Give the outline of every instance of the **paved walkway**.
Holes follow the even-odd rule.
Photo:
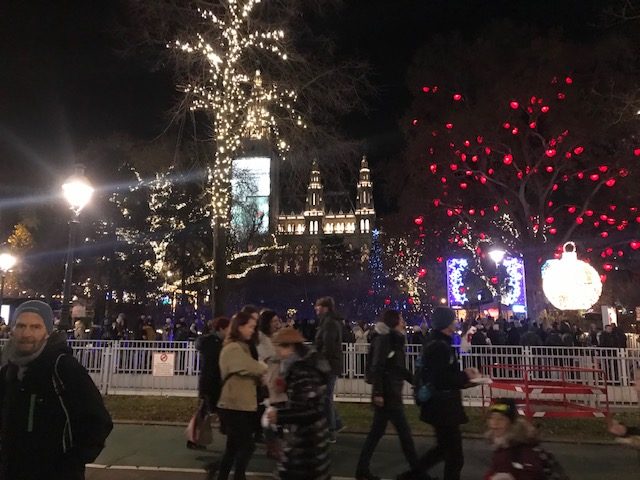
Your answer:
[[[207,451],[193,451],[185,448],[184,427],[124,425],[116,425],[107,443],[107,447],[95,462],[103,468],[89,468],[87,480],[150,480],[205,479],[204,466],[220,458],[223,450],[224,437],[216,433],[214,442]],[[640,459],[637,452],[613,445],[567,444],[547,444],[547,448],[555,454],[566,469],[572,479],[587,480],[636,480],[640,466]],[[359,451],[364,439],[362,435],[345,434],[339,436],[337,444],[332,447],[332,471],[336,478],[352,478]],[[384,478],[392,478],[405,469],[405,463],[395,436],[386,436],[380,443],[372,464],[372,472]],[[486,469],[491,450],[484,440],[465,440],[465,468],[463,472],[463,480],[479,480]],[[263,447],[259,446],[248,470],[261,473],[255,479],[269,478],[275,467],[275,463],[265,457]],[[416,437],[416,445],[419,452],[425,451],[434,441],[429,437]],[[442,473],[434,471],[435,476]]]

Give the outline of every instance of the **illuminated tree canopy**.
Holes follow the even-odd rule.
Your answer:
[[[469,250],[481,271],[483,259],[491,245],[499,245],[524,256],[528,276],[530,312],[541,312],[539,264],[569,238],[581,242],[582,250],[604,260],[604,271],[638,248],[639,199],[634,190],[640,178],[640,139],[636,138],[640,121],[632,107],[638,64],[631,45],[614,37],[595,45],[578,45],[552,37],[544,39],[533,37],[526,49],[514,48],[521,33],[504,26],[470,44],[458,38],[440,39],[417,55],[410,82],[415,97],[405,121],[408,143],[403,172],[405,184],[401,204],[410,206],[406,214],[424,216],[428,230],[422,243],[428,246],[430,235],[446,236],[451,250]],[[446,47],[454,56],[437,55]],[[431,251],[432,257],[442,253]]]

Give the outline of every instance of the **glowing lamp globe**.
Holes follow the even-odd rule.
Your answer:
[[[15,265],[17,261],[16,257],[8,253],[0,253],[0,271],[5,273],[12,269]]]
[[[90,202],[94,189],[86,178],[79,169],[74,175],[67,179],[62,186],[63,194],[68,203],[73,211],[77,214]]]
[[[597,271],[589,264],[577,258],[576,248],[574,242],[567,242],[563,247],[561,258],[546,261],[542,267],[542,285],[545,296],[553,306],[561,310],[584,310],[593,306],[599,299],[602,292],[602,281]]]

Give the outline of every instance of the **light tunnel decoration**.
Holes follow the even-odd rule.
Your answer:
[[[522,258],[506,256],[501,264],[506,270],[507,277],[503,287],[501,304],[511,307],[514,313],[526,313],[526,288],[524,262]],[[463,258],[451,258],[447,260],[447,279],[448,303],[451,308],[462,308],[475,301],[470,301],[468,294],[469,288],[465,283],[465,278],[469,275],[474,275],[470,270],[469,260]]]

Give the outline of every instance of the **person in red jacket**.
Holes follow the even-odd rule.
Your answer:
[[[488,426],[487,437],[492,443],[494,450],[489,471],[484,475],[484,480],[545,480],[544,466],[538,446],[537,432],[534,427],[523,418],[518,416],[517,407],[513,399],[498,399],[490,406],[490,414],[487,422]]]

